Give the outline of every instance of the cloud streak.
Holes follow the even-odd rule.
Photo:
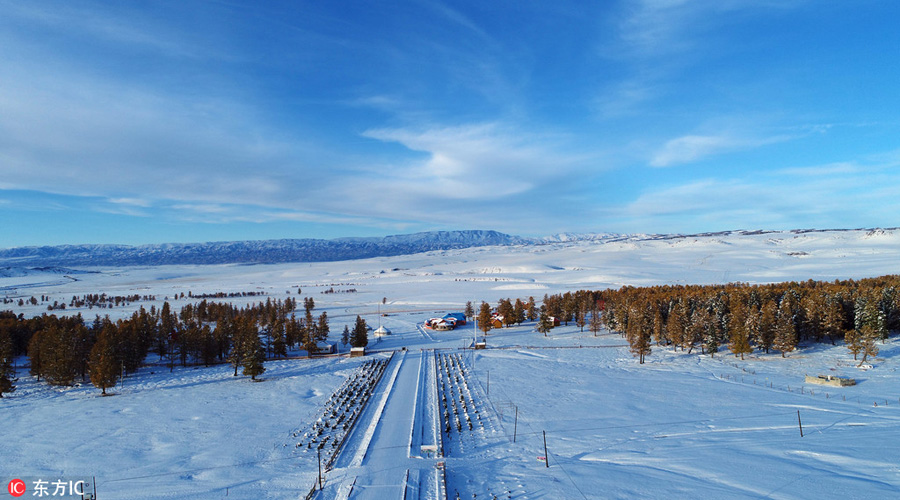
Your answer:
[[[791,136],[783,135],[761,138],[740,137],[731,135],[685,135],[668,141],[651,157],[649,164],[654,167],[666,167],[699,161],[707,157],[733,151],[745,150],[785,141],[790,140]]]
[[[866,221],[866,225],[893,226],[900,206],[900,162],[887,158],[872,157],[860,162],[780,169],[753,177],[737,178],[710,178],[694,180],[685,183],[649,189],[620,209],[611,209],[605,213],[623,227],[657,225],[657,231],[689,231],[701,220],[706,228],[749,229],[840,228],[847,227],[846,220]]]
[[[377,129],[367,131],[362,135],[383,141],[399,143],[410,150],[427,154],[426,159],[388,168],[392,182],[405,180],[419,188],[412,191],[432,190],[438,198],[458,199],[499,198],[524,192],[534,188],[535,184],[547,176],[549,168],[568,168],[573,160],[551,151],[551,140],[512,130],[495,123],[449,127],[431,127],[419,130],[401,129]]]

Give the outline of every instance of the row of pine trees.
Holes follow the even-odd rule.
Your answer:
[[[530,321],[536,322],[535,329],[545,335],[554,327],[556,321],[567,324],[573,320],[582,332],[587,325],[595,335],[603,329],[601,309],[604,303],[602,297],[605,292],[594,292],[582,290],[573,293],[569,292],[562,294],[544,295],[541,305],[537,306],[534,297],[528,297],[527,300],[505,298],[498,301],[496,312],[503,326],[507,327]],[[466,305],[465,316],[476,318],[479,329],[486,334],[492,329],[492,318],[495,310],[486,302],[482,302],[476,317],[471,301]]]
[[[539,308],[533,297],[523,300],[500,299],[497,309],[505,326],[537,320],[536,329],[545,334],[554,326],[551,318],[599,333],[603,328],[622,334],[642,364],[654,345],[714,355],[726,348],[740,358],[755,351],[790,353],[803,341],[835,343],[841,339],[856,359],[862,354],[862,363],[878,353],[877,342],[886,340],[892,332],[900,330],[900,276],[887,276],[878,278],[828,282],[812,281],[759,285],[746,284],[639,287],[545,295]],[[151,351],[171,367],[193,363],[210,364],[227,361],[253,378],[264,372],[264,359],[283,357],[296,346],[312,353],[330,334],[327,313],[314,316],[315,302],[305,297],[302,317],[296,314],[297,302],[291,298],[262,302],[239,309],[231,304],[202,301],[184,306],[176,315],[166,301],[159,310],[141,308],[128,319],[114,322],[98,316],[87,326],[80,315],[60,318],[50,314],[28,319],[10,312],[0,312],[0,396],[15,389],[14,357],[28,353],[32,374],[53,385],[69,385],[90,375],[91,381],[105,392],[123,374],[136,370]],[[358,316],[352,332],[345,326],[341,342],[360,348],[367,344],[367,324]],[[486,334],[491,328],[492,307],[482,301],[477,316],[471,303],[466,304],[465,315],[477,318],[479,328]]]
[[[536,331],[546,334],[554,326],[553,318],[566,324],[572,321],[584,331],[585,326],[596,335],[604,328],[622,334],[627,340],[632,352],[641,362],[651,353],[653,345],[714,355],[724,349],[741,358],[756,351],[790,353],[802,342],[842,342],[861,364],[878,353],[877,342],[886,340],[892,332],[900,331],[900,276],[886,276],[870,279],[827,282],[812,281],[757,285],[744,284],[637,287],[625,287],[615,290],[567,292],[563,294],[545,295],[539,309],[531,296],[527,301],[500,299],[495,310],[503,317],[504,326],[519,324],[525,320],[536,321]],[[479,329],[486,333],[491,329],[492,307],[483,301],[477,316]],[[470,302],[466,309],[467,316],[476,317]]]
[[[126,374],[134,371],[143,364],[148,354],[153,353],[172,370],[174,365],[232,363],[236,377],[239,369],[254,380],[265,371],[264,360],[287,356],[289,349],[300,348],[314,354],[329,334],[329,321],[326,311],[314,316],[315,303],[312,298],[305,298],[302,315],[298,316],[296,299],[289,298],[282,300],[269,300],[239,308],[231,304],[204,301],[186,305],[176,314],[167,301],[158,309],[151,307],[149,311],[142,307],[129,318],[115,321],[97,316],[92,324],[86,324],[81,315],[62,317],[47,314],[28,319],[8,311],[0,312],[0,396],[15,389],[15,357],[28,354],[31,375],[52,385],[70,385],[88,379],[104,393]],[[367,324],[358,317],[353,334],[345,327],[344,343],[363,346],[367,343]]]
[[[885,276],[870,279],[827,282],[812,281],[757,285],[746,284],[638,287],[624,287],[618,290],[584,291],[547,297],[541,310],[554,308],[553,315],[565,321],[573,320],[584,329],[585,324],[596,333],[602,327],[622,334],[627,340],[634,355],[642,362],[651,352],[653,345],[714,355],[726,349],[740,358],[755,351],[778,352],[783,356],[795,350],[801,342],[843,342],[856,359],[862,356],[861,364],[878,353],[877,342],[886,340],[892,332],[900,331],[900,276]]]

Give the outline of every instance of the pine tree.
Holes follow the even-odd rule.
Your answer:
[[[480,308],[479,313],[477,318],[478,328],[486,335],[488,331],[490,331],[492,327],[492,323],[491,310],[490,305],[485,302],[482,302]]]
[[[558,295],[549,296],[545,293],[544,298],[542,311],[547,313],[547,315],[556,319],[562,321],[563,317],[562,297]]]
[[[790,306],[783,300],[776,319],[774,337],[772,347],[780,352],[783,358],[787,352],[791,352],[796,348],[797,342],[797,338],[791,310]]]
[[[368,327],[364,319],[363,319],[358,315],[356,319],[355,324],[350,342],[352,347],[366,347],[368,344]]]
[[[160,311],[159,326],[157,331],[156,348],[158,356],[162,358],[169,353],[169,342],[170,336],[175,329],[175,324],[177,320],[176,316],[172,313],[169,303],[165,301]]]
[[[755,342],[760,336],[760,325],[761,315],[754,305],[746,305],[746,315],[744,324],[749,346],[750,344],[752,353],[752,342]]]
[[[198,329],[197,325],[191,318],[186,322],[177,324],[176,329],[173,335],[174,353],[177,353],[182,367],[186,367],[192,350],[193,337]]]
[[[345,346],[349,344],[350,342],[350,335],[349,326],[345,324],[342,334],[341,339],[341,343]]]
[[[657,345],[668,344],[668,341],[666,327],[666,322],[662,311],[660,307],[655,307],[654,309],[652,327],[652,335]]]
[[[696,344],[700,343],[701,347],[701,353],[705,349],[704,338],[707,331],[707,327],[706,323],[707,319],[706,311],[702,309],[697,309],[690,315],[690,319],[688,323],[682,345],[682,352],[686,349],[691,352]]]
[[[840,338],[844,336],[844,311],[839,299],[833,297],[828,299],[824,308],[824,316],[822,323],[823,334],[830,339],[833,346],[836,338]]]
[[[583,308],[578,307],[575,312],[575,321],[577,327],[578,325],[580,332],[584,332],[584,328],[587,324],[587,320],[586,313]]]
[[[686,309],[683,301],[677,301],[672,307],[667,320],[666,328],[668,337],[673,344],[673,350],[677,350],[678,347],[684,345],[687,333],[689,322],[686,313]]]
[[[81,359],[79,353],[80,333],[75,322],[67,321],[59,321],[54,318],[42,332],[42,338],[40,344],[40,363],[44,378],[49,384],[65,386],[71,385],[77,376]]]
[[[317,328],[317,340],[321,342],[325,342],[330,332],[329,321],[327,316],[327,312],[323,311],[318,317]]]
[[[550,319],[549,315],[545,311],[541,311],[538,322],[536,326],[536,330],[546,336],[549,331],[553,328],[553,324]]]
[[[474,309],[471,301],[467,301],[466,305],[465,306],[464,313],[465,317],[470,319],[474,318]]]
[[[269,330],[272,340],[273,357],[286,357],[287,353],[286,330],[284,321],[280,317],[276,317],[273,324],[269,325]]]
[[[638,363],[643,364],[646,356],[651,355],[652,318],[650,315],[649,306],[643,307],[640,305],[635,305],[633,309],[629,312],[629,320],[626,325],[626,337],[629,343],[632,354],[640,359]]]
[[[825,310],[826,302],[820,294],[811,294],[801,298],[801,309],[803,313],[804,320],[803,325],[803,332],[812,338],[816,342],[821,342],[825,335],[824,321],[826,316]]]
[[[591,316],[589,324],[589,329],[596,337],[603,327],[602,323],[601,314],[599,309],[595,304],[591,311]]]
[[[238,376],[238,367],[242,366],[246,357],[250,356],[250,352],[246,350],[248,343],[250,342],[249,337],[255,333],[256,327],[254,322],[245,317],[239,316],[233,321],[233,330],[231,348],[228,359],[234,370],[234,376]]]
[[[852,328],[845,332],[844,340],[845,344],[848,349],[854,356],[854,360],[856,360],[859,353],[863,350],[862,339],[859,330]]]
[[[877,303],[873,298],[860,298],[857,302],[855,323],[856,322],[858,334],[858,351],[863,353],[863,357],[859,364],[859,366],[866,362],[869,356],[876,356],[879,350],[876,344],[877,340],[881,339],[883,334],[882,331],[885,327],[884,316]]]
[[[0,398],[2,398],[4,393],[9,393],[14,392],[16,388],[15,384],[17,381],[14,365],[14,348],[11,333],[4,329],[0,329]]]
[[[315,354],[317,350],[317,325],[313,319],[312,315],[308,312],[302,324],[302,339],[303,347],[309,355]]]
[[[28,345],[28,354],[30,365],[30,375],[35,376],[39,382],[43,374],[43,360],[42,356],[43,348],[42,344],[45,336],[43,329],[33,333]]]
[[[773,346],[775,336],[778,311],[777,306],[774,300],[769,300],[763,304],[760,314],[759,327],[759,337],[754,339],[757,346],[765,350],[767,355]]]
[[[752,348],[749,341],[750,335],[747,327],[748,319],[746,306],[741,300],[735,300],[731,307],[731,313],[729,317],[729,332],[730,336],[729,343],[729,348],[735,356],[740,356],[743,361],[744,355],[752,352]]]
[[[106,389],[115,386],[118,378],[121,361],[116,352],[116,340],[117,330],[115,326],[110,323],[103,327],[90,353],[90,379],[92,384],[102,390],[102,395],[107,395]]]
[[[211,329],[208,324],[201,327],[201,334],[200,357],[205,366],[209,366],[214,363],[217,355],[218,349],[215,333]]]
[[[153,315],[149,313],[141,306],[138,311],[134,313],[128,323],[129,328],[127,328],[128,348],[123,360],[126,372],[132,372],[138,368],[144,361],[152,346],[156,338],[156,321]]]
[[[575,299],[571,292],[566,292],[561,299],[561,306],[562,318],[564,321],[566,326],[568,326],[568,322],[574,318],[575,312],[577,308],[577,304]]]
[[[529,321],[533,321],[537,320],[538,316],[538,312],[536,307],[535,300],[533,296],[529,296],[528,300],[525,305],[526,315],[526,319]]]
[[[499,316],[502,317],[502,322],[504,326],[508,327],[515,323],[514,313],[514,309],[510,300],[511,299],[499,299],[497,311]]]
[[[523,323],[525,320],[525,305],[521,299],[517,298],[513,307],[514,321],[517,325]]]
[[[700,313],[702,320],[702,334],[703,338],[702,345],[705,346],[707,352],[713,357],[718,352],[720,344],[719,334],[717,326],[716,316],[714,310],[707,310]]]
[[[295,315],[291,314],[290,318],[286,318],[285,331],[285,340],[288,348],[292,348],[301,342],[301,333],[302,329]]]
[[[859,332],[859,350],[864,354],[858,366],[861,366],[865,363],[869,356],[877,356],[879,350],[877,346],[877,342],[880,338],[880,334],[877,328],[869,324],[864,324]]]
[[[246,354],[242,361],[243,370],[242,375],[251,375],[251,380],[255,381],[257,376],[265,372],[266,369],[264,365],[265,357],[265,351],[259,336],[258,330],[247,334],[244,339],[245,344],[243,350]]]

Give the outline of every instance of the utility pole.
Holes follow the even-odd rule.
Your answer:
[[[800,417],[800,412],[798,408],[797,412],[798,420],[798,424],[800,431],[801,438],[803,437],[803,433],[802,424]]]
[[[514,443],[516,442],[517,430],[517,412],[518,414],[517,406],[515,406],[514,429]]]
[[[474,373],[475,369],[475,349],[477,342],[477,316],[474,321],[473,341],[472,348],[472,370]]]
[[[549,469],[549,456],[547,451],[546,438],[546,432],[542,430],[543,436],[544,445],[545,453],[544,457],[545,459],[545,467]]]

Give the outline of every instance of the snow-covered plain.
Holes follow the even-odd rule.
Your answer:
[[[54,311],[58,314],[128,316],[139,306],[160,306],[167,297],[176,309],[193,299],[173,299],[175,294],[256,291],[267,295],[228,300],[241,304],[274,298],[311,296],[330,317],[333,338],[360,313],[375,327],[379,302],[384,324],[395,334],[369,346],[385,353],[405,346],[409,350],[395,355],[379,387],[386,397],[373,396],[334,469],[326,473],[324,498],[432,498],[435,458],[412,458],[415,439],[429,440],[427,430],[412,431],[429,412],[419,406],[436,404],[435,395],[408,398],[409,389],[425,390],[424,380],[441,375],[421,368],[436,355],[459,354],[468,387],[467,403],[483,415],[484,426],[443,435],[448,498],[576,499],[589,498],[900,498],[900,373],[900,344],[887,342],[870,371],[857,370],[844,346],[806,346],[788,356],[756,354],[743,361],[722,353],[714,358],[655,349],[645,365],[637,364],[618,335],[591,336],[572,326],[554,329],[548,338],[534,332],[531,324],[492,332],[484,351],[463,350],[473,339],[472,325],[449,333],[424,331],[417,325],[437,313],[461,309],[467,300],[476,302],[585,289],[677,283],[769,282],[858,278],[900,273],[900,234],[895,231],[841,231],[837,232],[730,234],[686,238],[559,242],[540,246],[489,247],[343,262],[266,265],[181,266],[89,269],[92,273],[8,272],[0,277],[0,297],[19,298],[46,295],[61,302],[88,293],[156,295],[156,299],[115,308]],[[365,360],[340,358],[268,361],[263,383],[232,375],[232,367],[186,368],[144,367],[105,397],[89,384],[68,388],[50,388],[21,372],[17,391],[0,400],[0,476],[96,477],[100,498],[303,498],[317,479],[315,450],[296,446],[299,438],[318,419],[329,398]],[[837,388],[802,384],[805,373],[855,376],[858,386]],[[46,303],[36,306],[4,306],[26,316],[46,313]],[[540,460],[545,430],[550,468]],[[798,409],[805,433],[800,438]]]

